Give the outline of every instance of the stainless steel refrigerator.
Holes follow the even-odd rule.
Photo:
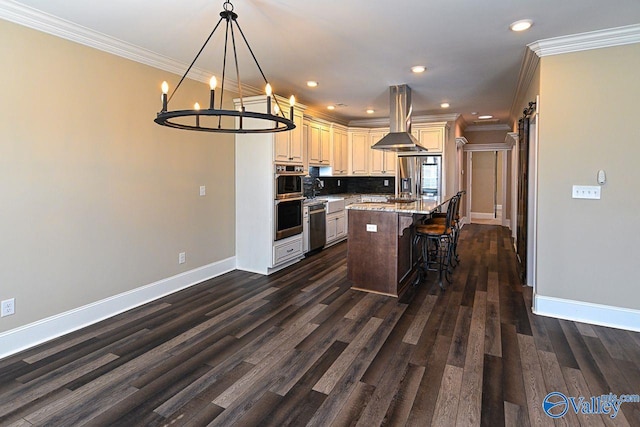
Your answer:
[[[431,197],[436,198],[441,196],[442,182],[442,164],[440,155],[398,155],[398,176],[396,180],[396,196],[408,198]]]

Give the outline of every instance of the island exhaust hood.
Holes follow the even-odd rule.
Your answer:
[[[390,133],[388,134],[370,148],[381,150],[396,152],[422,152],[427,151],[411,133],[411,115],[412,111],[411,100],[411,90],[406,84],[390,86]]]

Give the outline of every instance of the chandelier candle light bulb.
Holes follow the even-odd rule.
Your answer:
[[[289,115],[290,120],[293,120],[294,115],[295,97],[296,96],[292,95],[291,96],[289,100],[290,108],[290,117]]]
[[[169,86],[168,88],[168,83],[164,80],[161,86],[162,94],[161,98],[162,102],[162,111],[166,111],[167,109],[167,97]]]
[[[271,101],[272,89],[270,84],[268,83],[267,82],[265,89],[265,90],[267,97],[266,104],[267,102],[267,114],[271,114]]]
[[[217,80],[215,76],[212,76],[210,80],[210,109],[214,109],[215,90],[217,85]]]

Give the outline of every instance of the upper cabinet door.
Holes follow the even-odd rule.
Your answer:
[[[331,135],[330,128],[326,126],[321,126],[321,140],[320,145],[321,143],[320,156],[320,164],[323,166],[329,166],[331,163],[330,154],[331,150],[330,146],[331,142]]]
[[[442,152],[444,144],[445,134],[445,126],[434,126],[432,127],[422,127],[417,129],[417,137],[421,144],[430,152]]]
[[[320,124],[311,122],[308,129],[309,134],[308,139],[308,155],[309,165],[316,166],[320,166],[321,156],[321,133]]]
[[[368,158],[370,149],[369,138],[369,132],[350,131],[349,135],[350,165],[349,175],[368,175]]]
[[[303,164],[303,115],[301,111],[294,110],[294,114],[293,121],[296,126],[292,131],[278,132],[274,134],[274,162],[278,163],[299,164]]]
[[[289,146],[289,142],[290,138],[289,136],[289,132],[279,132],[274,134],[274,162],[279,163],[290,163]]]
[[[369,175],[395,175],[395,154],[393,153],[370,148],[369,153]],[[384,131],[376,131],[378,130],[370,132],[369,137],[369,146],[371,147],[383,138],[388,132]]]
[[[337,128],[333,128],[333,144],[332,171],[333,175],[348,175],[348,140],[347,131]]]
[[[289,153],[291,161],[297,164],[303,164],[303,156],[304,152],[303,148],[304,144],[303,135],[303,115],[301,111],[294,110],[294,115],[293,120],[296,127],[292,130],[288,132],[284,132],[290,134],[290,138]]]
[[[331,166],[330,158],[331,150],[330,146],[331,140],[330,128],[324,124],[312,120],[309,124],[308,151],[309,166]]]

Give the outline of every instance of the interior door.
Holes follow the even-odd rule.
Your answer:
[[[518,196],[517,219],[517,255],[519,263],[521,282],[526,285],[527,269],[527,230],[528,224],[527,220],[528,202],[528,181],[529,149],[529,116],[524,116],[519,121],[519,130],[518,135],[519,141],[518,164]]]

